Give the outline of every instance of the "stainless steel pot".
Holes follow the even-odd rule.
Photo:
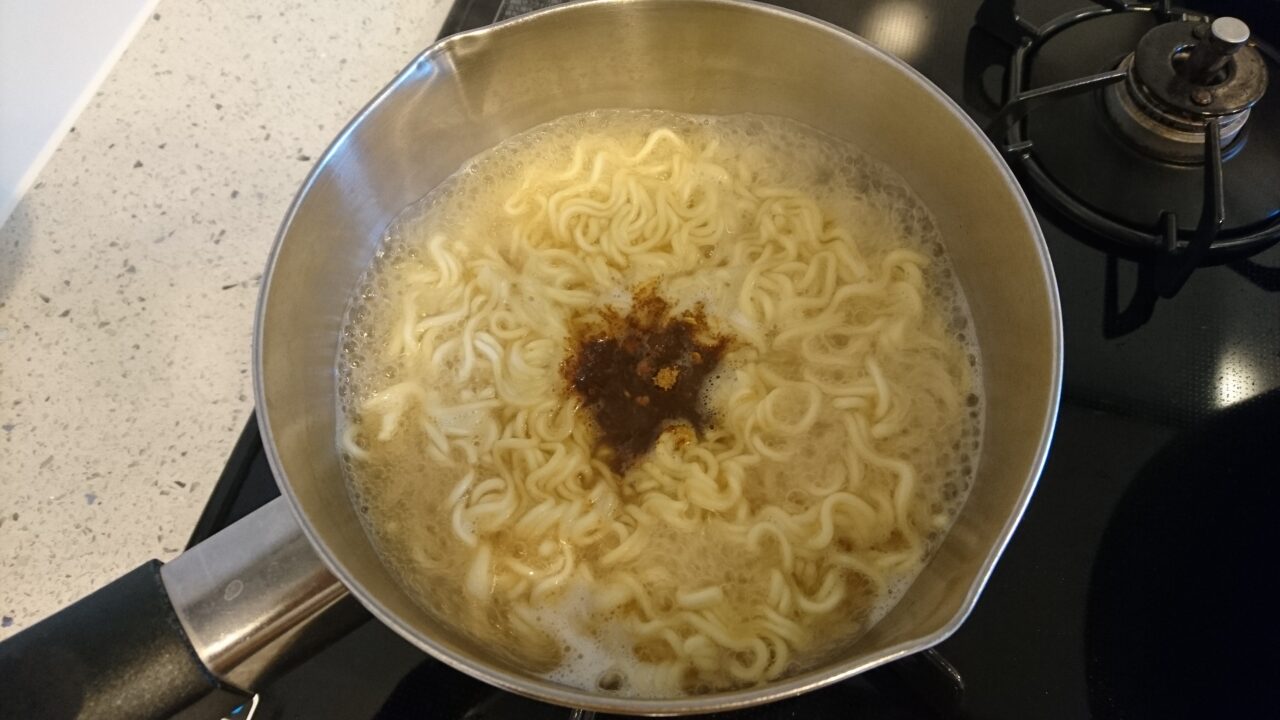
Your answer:
[[[728,0],[590,0],[544,11],[443,40],[414,60],[334,141],[299,192],[281,228],[263,283],[254,344],[256,400],[265,446],[284,497],[159,570],[175,614],[201,663],[220,679],[247,690],[295,643],[299,627],[348,593],[407,640],[463,672],[508,690],[566,706],[639,714],[699,713],[758,704],[814,689],[938,643],[961,625],[1027,505],[1047,452],[1058,404],[1062,350],[1058,299],[1046,247],[1023,193],[989,141],[953,102],[908,65],[842,29],[772,6]],[[868,633],[812,669],[762,686],[696,697],[629,700],[559,685],[505,661],[416,605],[379,561],[347,495],[336,449],[335,359],[343,312],[389,221],[454,171],[461,162],[513,134],[562,115],[598,108],[655,108],[713,114],[748,112],[788,116],[855,143],[900,173],[933,212],[970,304],[984,363],[986,437],[972,493],[948,537],[897,606]]]

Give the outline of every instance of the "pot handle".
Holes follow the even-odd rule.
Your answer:
[[[315,553],[283,498],[276,499],[165,564],[151,561],[0,644],[0,674],[5,686],[0,692],[0,717],[82,718],[222,718],[246,702],[255,690],[306,656],[349,631],[368,617]]]

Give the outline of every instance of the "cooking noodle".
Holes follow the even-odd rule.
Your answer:
[[[899,179],[852,148],[788,120],[756,116],[696,117],[654,112],[616,111],[570,116],[521,135],[476,158],[394,224],[350,312],[340,366],[349,480],[372,535],[390,567],[423,605],[543,674],[577,686],[653,698],[750,685],[778,677],[853,639],[881,615],[920,568],[963,501],[977,456],[981,411],[967,316],[928,213]],[[704,342],[679,365],[634,370],[654,386],[652,403],[701,363],[696,409],[666,419],[635,458],[605,442],[611,422],[574,389],[588,344],[601,342],[648,299],[659,303],[669,325]],[[649,408],[650,396],[628,392],[627,420]],[[706,352],[714,338],[724,354]]]

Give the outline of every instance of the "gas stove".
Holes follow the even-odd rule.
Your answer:
[[[1250,654],[1276,640],[1262,594],[1279,469],[1269,455],[1280,430],[1280,107],[1280,2],[1197,2],[1193,8],[1068,0],[789,0],[776,3],[846,28],[897,54],[926,75],[987,130],[1025,186],[1045,231],[1062,300],[1065,336],[1065,390],[1053,449],[1032,503],[972,615],[954,636],[936,648],[804,696],[719,718],[1100,718],[1257,717],[1276,710],[1266,696],[1275,679],[1274,664]],[[263,689],[252,712],[258,718],[589,718],[593,713],[548,706],[491,688],[436,662],[370,618],[355,630]],[[191,538],[197,542],[279,494],[251,418]],[[553,4],[557,0],[457,0],[441,33],[448,35]]]

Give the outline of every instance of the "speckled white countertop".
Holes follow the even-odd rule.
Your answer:
[[[168,560],[182,548],[251,409],[250,336],[259,280],[278,223],[314,159],[349,118],[414,55],[433,41],[448,9],[449,0],[314,0],[268,3],[245,0],[162,0],[0,233],[0,638],[6,637],[152,557]]]

